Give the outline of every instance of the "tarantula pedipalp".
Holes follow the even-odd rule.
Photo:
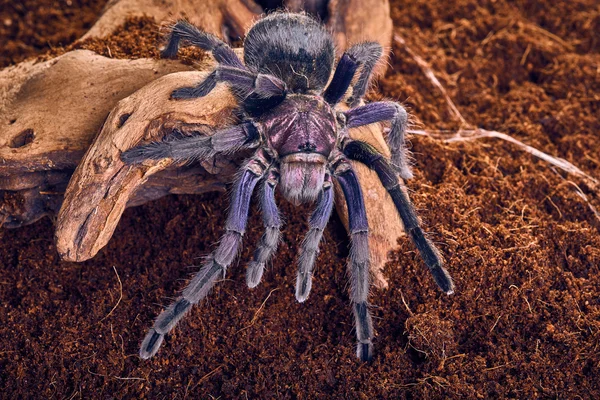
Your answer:
[[[136,147],[121,154],[123,161],[131,165],[151,159],[171,158],[178,162],[205,159],[214,155],[232,153],[247,149],[255,149],[254,154],[245,161],[235,181],[225,233],[218,247],[184,290],[181,296],[160,314],[141,345],[140,356],[146,360],[156,354],[164,338],[192,306],[204,298],[238,253],[246,227],[251,198],[257,184],[261,183],[261,202],[265,231],[247,271],[247,285],[252,288],[259,284],[266,264],[275,252],[280,238],[281,222],[274,195],[277,185],[285,198],[295,204],[317,203],[309,221],[310,228],[299,250],[296,297],[299,302],[306,301],[311,289],[313,268],[319,249],[319,244],[333,207],[332,180],[337,180],[343,191],[348,209],[351,246],[349,265],[351,284],[350,296],[352,301],[358,342],[357,355],[363,361],[371,360],[373,352],[373,327],[368,305],[369,277],[368,227],[362,191],[350,160],[361,162],[375,171],[394,202],[407,232],[416,246],[439,287],[448,294],[453,293],[453,282],[444,268],[438,251],[423,233],[413,206],[397,175],[407,179],[411,177],[405,144],[406,112],[398,103],[378,102],[357,106],[366,91],[371,73],[383,52],[379,43],[368,42],[355,45],[342,55],[331,78],[335,59],[333,39],[319,23],[304,14],[275,13],[260,20],[250,29],[244,42],[244,64],[224,42],[184,21],[173,26],[163,56],[172,57],[176,55],[181,40],[211,52],[218,63],[217,68],[197,86],[178,89],[171,94],[174,99],[198,98],[207,95],[218,82],[226,82],[239,98],[242,117],[241,124],[218,131],[211,136],[176,137]],[[389,161],[369,144],[351,139],[347,129],[390,120],[391,126],[387,139],[392,155]],[[353,91],[346,102],[350,109],[342,112],[338,107],[349,88]]]

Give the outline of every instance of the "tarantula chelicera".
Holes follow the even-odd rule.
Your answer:
[[[197,86],[178,89],[171,94],[174,99],[186,99],[206,96],[218,82],[226,82],[239,99],[242,116],[240,124],[216,132],[211,136],[176,137],[136,147],[122,154],[123,161],[130,164],[170,157],[178,162],[204,159],[220,154],[229,154],[248,149],[257,149],[245,162],[236,178],[224,235],[218,247],[184,290],[181,296],[160,314],[141,345],[140,356],[145,359],[152,357],[158,350],[164,338],[191,307],[206,296],[219,277],[223,275],[238,253],[246,227],[250,202],[256,185],[260,182],[260,198],[265,231],[247,271],[247,285],[252,289],[260,283],[266,264],[279,246],[281,221],[274,196],[277,185],[285,198],[296,205],[317,202],[309,219],[310,228],[299,250],[296,299],[303,303],[310,293],[314,264],[319,251],[319,243],[332,211],[334,193],[331,181],[336,180],[342,188],[348,209],[351,246],[349,265],[351,284],[350,296],[353,306],[358,343],[357,354],[362,361],[371,360],[373,352],[373,327],[368,305],[369,275],[368,225],[362,191],[350,160],[361,162],[374,170],[391,197],[408,233],[440,288],[450,295],[453,291],[452,280],[443,266],[439,252],[425,236],[410,200],[398,177],[411,178],[405,143],[406,111],[396,102],[376,102],[358,106],[367,89],[371,73],[382,54],[382,46],[373,42],[358,43],[342,55],[332,76],[335,58],[333,38],[318,22],[303,14],[275,13],[258,21],[249,31],[244,42],[244,64],[229,46],[217,38],[182,20],[172,27],[168,44],[161,55],[175,57],[181,40],[211,52],[218,63],[217,68]],[[386,141],[392,151],[390,161],[369,144],[350,139],[348,129],[383,121],[392,122]],[[346,111],[339,110],[338,105],[343,101],[351,108]]]

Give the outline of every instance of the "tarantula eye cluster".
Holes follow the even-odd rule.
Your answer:
[[[173,25],[163,57],[176,56],[181,41],[211,52],[218,63],[217,68],[195,87],[185,87],[172,92],[172,98],[182,100],[206,96],[218,82],[225,82],[238,97],[243,116],[239,124],[216,132],[213,136],[177,137],[136,147],[122,154],[123,161],[132,165],[150,159],[172,158],[176,161],[202,160],[220,154],[229,154],[253,148],[255,152],[244,163],[236,178],[224,235],[219,245],[184,290],[181,296],[160,314],[141,345],[140,356],[146,359],[156,354],[165,336],[192,306],[204,298],[238,253],[246,227],[251,197],[258,183],[265,232],[247,269],[247,284],[251,289],[260,283],[266,264],[276,251],[280,238],[281,221],[275,199],[275,192],[278,188],[285,199],[297,205],[315,203],[309,222],[310,228],[299,249],[296,297],[301,303],[307,299],[311,290],[313,269],[322,235],[332,211],[334,194],[332,183],[335,179],[342,188],[348,208],[351,248],[348,265],[351,282],[350,297],[353,305],[358,343],[357,354],[362,361],[371,360],[373,352],[373,326],[368,304],[369,272],[368,225],[362,191],[350,160],[356,160],[374,170],[391,197],[408,233],[440,288],[450,295],[453,291],[453,283],[443,264],[438,251],[424,234],[412,204],[398,177],[412,178],[404,139],[408,116],[403,107],[395,102],[377,102],[359,105],[366,91],[374,67],[382,55],[382,47],[376,42],[360,43],[347,50],[335,65],[334,44],[331,36],[318,22],[303,14],[275,13],[260,20],[250,29],[244,42],[244,63],[240,60],[229,46],[214,36],[202,31],[184,20]],[[389,161],[369,144],[349,138],[348,129],[388,120],[391,125],[387,139],[392,154]],[[342,102],[349,108],[346,112],[337,108]]]

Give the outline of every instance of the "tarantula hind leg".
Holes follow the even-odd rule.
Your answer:
[[[147,359],[156,354],[166,334],[178,323],[192,306],[205,298],[220,276],[224,276],[228,267],[236,257],[246,228],[251,197],[257,182],[261,179],[269,165],[264,156],[258,153],[246,163],[235,183],[228,217],[226,223],[226,232],[217,248],[209,257],[204,265],[187,286],[180,297],[160,314],[144,339],[140,349],[140,358]]]
[[[442,259],[438,250],[429,239],[427,239],[420,225],[419,220],[411,201],[401,184],[394,170],[387,159],[372,146],[360,141],[351,141],[344,146],[343,152],[348,158],[361,162],[376,172],[380,180],[392,198],[403,222],[405,230],[411,238],[418,250],[440,289],[449,295],[454,293],[454,284],[448,272],[443,266]]]
[[[248,148],[256,147],[260,138],[257,128],[249,121],[244,123],[217,131],[212,135],[191,136],[185,137],[174,135],[166,137],[163,141],[153,142],[135,147],[126,151],[121,154],[121,160],[127,164],[140,164],[147,160],[158,160],[171,157],[176,162],[182,162],[194,160],[202,160],[220,153],[233,153]]]
[[[403,179],[411,179],[413,176],[410,165],[408,151],[405,144],[406,139],[405,135],[408,117],[405,109],[400,104],[393,102],[387,101],[385,102],[375,102],[351,109],[345,113],[347,128],[353,128],[383,121],[391,121],[391,128],[386,139],[391,151],[391,160],[393,165]]]
[[[347,160],[343,159],[335,167],[335,176],[343,191],[348,209],[350,238],[351,238],[351,247],[348,266],[350,274],[351,283],[350,296],[353,306],[358,343],[357,348],[357,357],[365,362],[372,360],[373,350],[372,340],[374,335],[373,325],[368,303],[368,297],[370,280],[369,271],[369,254],[368,235],[369,229],[362,191],[356,175],[350,164]]]
[[[306,301],[310,292],[312,285],[313,268],[319,252],[319,245],[325,228],[330,218],[333,206],[333,199],[334,193],[330,176],[326,175],[322,190],[318,197],[316,206],[310,218],[309,223],[310,228],[303,242],[302,243],[298,259],[298,271],[296,285],[296,299],[300,302]]]

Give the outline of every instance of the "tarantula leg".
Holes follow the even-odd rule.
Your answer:
[[[215,60],[220,64],[243,69],[247,68],[242,63],[233,50],[224,42],[215,36],[201,30],[185,20],[181,20],[171,27],[171,31],[168,38],[168,44],[161,53],[162,58],[172,58],[176,56],[178,51],[181,40],[206,51],[211,51]]]
[[[205,96],[209,94],[215,87],[218,81],[217,75],[217,71],[215,70],[208,75],[202,82],[195,86],[189,87],[184,87],[177,89],[172,92],[170,97],[173,99],[187,99],[200,98]]]
[[[367,91],[370,77],[375,66],[383,54],[383,48],[378,42],[365,42],[352,46],[347,52],[356,59],[361,66],[361,72],[356,82],[353,87],[352,94],[348,101],[348,105],[351,107],[355,107]]]
[[[359,141],[351,141],[344,146],[344,154],[351,159],[358,161],[366,165],[375,171],[383,185],[389,193],[399,213],[404,225],[406,231],[413,241],[425,263],[431,272],[438,286],[447,294],[452,294],[454,291],[454,284],[447,270],[443,267],[443,263],[439,252],[430,240],[426,238],[421,226],[413,205],[405,190],[401,185],[392,167],[386,158],[381,154],[372,146],[366,143]]]
[[[254,260],[248,265],[246,279],[248,287],[253,288],[259,284],[263,275],[266,264],[276,251],[280,238],[281,219],[279,213],[275,200],[275,189],[278,182],[278,177],[275,169],[271,168],[268,176],[264,183],[261,199],[261,205],[265,230],[258,247],[254,254]]]
[[[362,191],[356,175],[350,164],[343,158],[335,168],[335,176],[343,190],[348,208],[349,224],[349,229],[351,237],[351,247],[349,259],[349,270],[351,278],[351,286],[350,295],[353,306],[358,343],[357,348],[357,356],[363,361],[370,361],[373,354],[373,347],[372,340],[374,335],[372,320],[367,303],[370,281],[369,268],[368,224]]]
[[[350,85],[355,73],[358,68],[358,64],[352,56],[346,53],[344,53],[340,59],[336,67],[333,78],[323,94],[323,97],[326,102],[332,105],[337,104],[343,97]]]
[[[166,47],[161,54],[164,57],[172,57],[176,56],[181,40],[207,51],[211,51],[215,59],[219,63],[219,67],[208,76],[205,80],[195,87],[186,87],[175,90],[170,97],[174,99],[186,99],[203,97],[212,91],[218,82],[228,82],[234,90],[244,97],[254,93],[258,98],[285,97],[286,88],[284,82],[273,76],[253,73],[243,64],[232,49],[225,43],[213,35],[202,31],[185,20],[180,20],[172,27]]]
[[[150,143],[135,147],[122,153],[121,160],[127,164],[138,164],[148,160],[158,160],[166,158],[173,158],[174,162],[179,162],[197,160],[203,160],[220,153],[228,154],[237,152],[243,149],[252,148],[257,146],[260,138],[257,128],[250,122],[245,122],[241,124],[220,130],[210,136],[196,136],[182,137],[173,135],[167,136],[164,141]]]
[[[227,82],[235,93],[244,98],[252,95],[262,99],[267,99],[276,98],[282,100],[286,94],[286,86],[284,82],[272,75],[256,74],[245,69],[223,66],[219,66],[216,70],[211,73],[207,78],[198,85],[194,87],[186,87],[175,90],[170,96],[174,99],[183,99],[196,98],[205,96],[215,87],[218,82]]]
[[[374,102],[350,110],[345,113],[347,126],[349,128],[357,127],[383,121],[391,121],[391,129],[387,136],[387,141],[391,151],[391,158],[392,164],[398,171],[401,177],[405,179],[409,179],[413,177],[409,161],[409,156],[405,144],[405,134],[407,126],[407,115],[406,111],[400,104],[393,102]]]
[[[243,97],[252,94],[261,98],[281,97],[285,95],[286,91],[286,87],[285,83],[275,76],[263,74],[257,74],[243,69],[219,66],[216,71],[217,80],[229,83],[232,89]]]
[[[297,276],[296,287],[296,298],[299,302],[303,302],[308,298],[312,285],[312,273],[315,262],[319,252],[319,245],[325,228],[329,220],[333,206],[333,189],[331,181],[331,177],[327,173],[322,189],[317,200],[317,205],[311,216],[309,223],[310,228],[302,244],[298,260],[299,267]]]
[[[235,184],[228,217],[226,223],[226,232],[217,248],[209,257],[207,261],[182,292],[182,296],[163,311],[158,317],[143,341],[140,350],[140,358],[147,359],[155,355],[163,341],[164,335],[171,331],[193,305],[205,298],[220,276],[224,276],[228,267],[232,263],[238,252],[246,227],[252,194],[257,183],[262,177],[269,163],[263,154],[258,153],[245,164]]]
[[[333,77],[323,95],[324,99],[331,105],[337,104],[343,97],[350,86],[358,67],[362,67],[359,77],[353,87],[352,95],[348,100],[350,106],[356,105],[364,95],[367,89],[370,76],[374,67],[382,54],[382,49],[381,45],[375,42],[365,42],[353,46],[343,54],[338,63]]]

